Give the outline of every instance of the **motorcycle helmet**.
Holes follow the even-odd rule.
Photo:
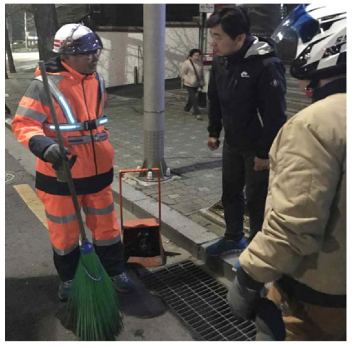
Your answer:
[[[292,76],[300,80],[312,80],[315,85],[318,80],[342,74],[346,74],[346,54],[347,50],[346,37],[346,10],[342,8],[342,5],[328,6],[316,4],[305,5],[303,4],[297,6],[282,22],[277,28],[272,35],[272,39],[277,43],[286,40],[293,42],[296,53],[295,58],[291,65],[290,72]]]

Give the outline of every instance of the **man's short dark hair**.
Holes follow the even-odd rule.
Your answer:
[[[221,25],[222,30],[233,40],[240,34],[250,35],[250,20],[247,9],[242,6],[226,6],[228,7],[223,7],[215,11],[209,18],[206,23],[206,28],[212,28],[216,26]]]
[[[200,49],[192,49],[189,53],[189,57],[192,57],[195,53],[199,53],[201,56],[202,53]]]

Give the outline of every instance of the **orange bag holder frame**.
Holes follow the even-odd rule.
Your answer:
[[[163,249],[161,237],[161,182],[160,169],[156,168],[148,169],[137,169],[119,170],[119,191],[120,213],[120,221],[124,252],[125,254],[125,246],[128,234],[137,231],[137,229],[143,229],[154,234],[158,230],[159,255],[153,256],[130,256],[127,262],[139,264],[145,267],[156,267],[164,265],[166,262],[166,257]],[[122,178],[125,173],[136,173],[153,171],[157,173],[158,181],[158,222],[156,218],[150,218],[130,220],[123,221],[123,211]]]

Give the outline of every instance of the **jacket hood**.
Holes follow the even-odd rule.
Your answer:
[[[48,74],[71,76],[78,80],[82,80],[85,76],[88,80],[89,79],[95,78],[96,74],[97,73],[95,73],[88,75],[84,75],[78,72],[62,61],[60,57],[59,56],[45,62],[46,73]],[[35,72],[35,76],[37,77],[37,76],[41,75],[40,70],[38,67]]]
[[[45,64],[46,72],[49,73],[57,74],[61,72],[68,72],[68,71],[62,64],[60,57],[59,56],[46,61]],[[35,75],[36,77],[40,75],[41,75],[40,70],[38,67],[35,71]]]
[[[275,55],[275,51],[274,47],[272,43],[266,39],[250,35],[246,39],[244,44],[240,50],[231,54],[225,58],[231,63],[240,62],[246,60],[254,59],[263,57],[264,59],[268,55]]]
[[[268,39],[263,39],[258,37],[254,37],[253,36],[254,40],[252,44],[247,51],[244,57],[244,59],[255,56],[262,56],[275,52],[275,50],[272,43],[267,40]]]

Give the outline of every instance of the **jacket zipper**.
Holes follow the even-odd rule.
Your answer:
[[[235,70],[231,79],[228,86],[229,89],[232,84],[232,83],[235,78],[235,82],[232,89],[235,90],[237,83],[238,82],[236,76],[236,70]],[[264,124],[262,119],[258,111],[257,110],[257,115],[262,128],[264,128]],[[239,76],[240,69],[237,68],[238,74],[237,72],[237,76]]]
[[[97,166],[96,155],[94,141],[94,139],[93,134],[91,129],[90,131],[91,139],[93,152],[94,158],[95,170],[97,176],[98,174]],[[88,108],[85,91],[84,86],[84,81],[87,77],[86,75],[82,80],[82,87],[84,99],[86,107],[89,120],[91,120],[90,115]]]

